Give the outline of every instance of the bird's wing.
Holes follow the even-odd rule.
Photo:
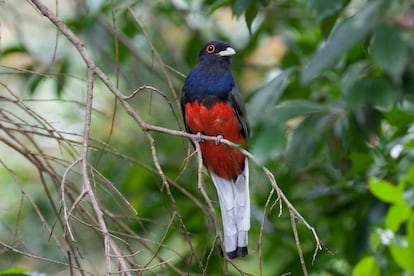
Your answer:
[[[249,132],[250,132],[246,117],[246,111],[244,103],[238,90],[236,86],[234,86],[230,92],[229,95],[229,100],[235,111],[240,124],[241,130],[246,138],[249,136]]]
[[[184,85],[184,87],[182,89],[181,101],[180,102],[181,106],[181,110],[183,118],[183,120],[186,131],[190,133],[191,132],[190,130],[186,119],[185,110],[186,92],[186,85]]]

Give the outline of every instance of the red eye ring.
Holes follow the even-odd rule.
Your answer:
[[[212,44],[208,45],[206,48],[206,52],[210,54],[215,52],[216,47]]]

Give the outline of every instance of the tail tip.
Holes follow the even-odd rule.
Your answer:
[[[244,257],[248,255],[248,250],[247,246],[243,246],[245,247],[236,247],[238,248],[233,251],[229,252],[226,252],[227,257],[230,259],[234,259],[238,257]]]
[[[248,255],[248,250],[247,246],[243,246],[245,247],[238,247],[237,250],[237,256],[240,257],[244,257]]]

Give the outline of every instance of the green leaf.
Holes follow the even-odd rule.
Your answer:
[[[408,220],[406,227],[406,233],[407,231],[406,237],[409,244],[410,249],[413,255],[414,253],[414,212],[411,212],[411,214]]]
[[[399,203],[394,205],[388,210],[385,221],[385,228],[391,230],[395,232],[399,229],[401,224],[408,220],[409,216],[410,216],[411,210],[409,206],[404,203]]]
[[[323,39],[324,38],[328,37],[336,23],[340,14],[339,12],[337,13],[336,13],[323,19],[320,25],[320,28]]]
[[[400,80],[406,64],[409,54],[409,49],[406,43],[402,39],[399,30],[395,27],[387,24],[383,24],[375,33],[370,47],[370,52],[374,60],[380,68],[381,68],[387,73],[396,81]]]
[[[398,244],[396,243],[390,245],[389,248],[392,256],[394,260],[400,267],[408,272],[412,272],[414,269],[414,251],[408,245],[406,240],[401,240]]]
[[[313,153],[322,145],[326,142],[326,131],[332,129],[329,127],[332,122],[332,117],[322,113],[318,113],[316,114],[312,114],[306,117],[292,132],[288,138],[288,142],[286,150],[286,161],[288,166],[293,172],[297,172],[309,165]]]
[[[360,80],[367,75],[363,72],[366,72],[369,67],[372,66],[368,61],[364,60],[361,61],[357,62],[350,65],[347,69],[341,80],[340,87],[342,93],[347,93],[354,87],[356,82]]]
[[[308,83],[320,74],[324,70],[332,66],[340,56],[352,47],[357,43],[362,40],[378,26],[381,17],[379,11],[383,1],[371,1],[355,15],[341,22],[331,33],[330,37],[325,41],[322,44],[317,51],[313,54],[309,60],[304,66],[302,70],[301,81],[304,84]]]
[[[66,87],[67,77],[67,73],[69,68],[69,64],[68,60],[64,59],[60,65],[60,71],[56,79],[56,93],[59,98],[61,98],[65,87]]]
[[[276,158],[283,148],[286,143],[286,133],[285,135],[286,130],[283,124],[273,125],[265,129],[258,131],[257,135],[254,136],[254,140],[252,141],[251,152],[255,156],[256,160],[259,164],[263,164],[273,158]]]
[[[414,164],[412,164],[407,173],[406,176],[407,181],[413,186],[414,186]]]
[[[1,271],[0,272],[0,276],[12,275],[15,276],[25,276],[29,275],[25,273],[29,272],[29,270],[24,268],[16,267],[12,267],[5,270]]]
[[[211,5],[210,3],[209,14],[211,14],[219,8],[221,7],[229,4],[230,0],[216,0],[218,1],[214,1]]]
[[[269,113],[281,96],[289,82],[289,78],[291,74],[292,70],[286,70],[273,79],[265,85],[254,92],[252,97],[247,106],[249,121],[252,125],[254,127],[267,119],[269,115]]]
[[[350,159],[352,163],[352,172],[356,175],[363,172],[367,171],[367,170],[372,163],[373,160],[370,154],[361,152],[352,152],[349,156]]]
[[[18,45],[16,46],[12,46],[7,48],[3,48],[1,52],[1,56],[3,57],[10,54],[19,53],[28,53],[28,50],[22,45]]]
[[[349,107],[353,109],[368,105],[371,105],[381,110],[391,110],[395,102],[395,97],[394,90],[390,82],[383,78],[378,79],[363,79],[355,82],[353,87],[352,87],[347,91],[343,91],[344,96],[347,103]]]
[[[29,94],[33,96],[35,93],[38,87],[42,82],[45,78],[44,76],[40,75],[34,75],[32,80],[30,81],[29,86]]]
[[[352,276],[377,276],[381,275],[380,270],[380,268],[377,263],[375,258],[371,256],[367,256],[360,260],[356,266],[354,268],[352,272]]]
[[[253,5],[249,8],[247,10],[245,14],[245,20],[249,31],[251,34],[251,27],[254,20],[255,19],[258,12],[258,7],[255,3],[255,5]]]
[[[385,180],[381,180],[376,178],[371,178],[369,181],[369,189],[372,194],[381,200],[385,202],[392,203],[402,203],[403,199],[402,194],[403,196],[403,191],[391,183]]]
[[[325,1],[327,0],[309,0],[309,4],[312,10],[316,13],[316,17],[318,21],[319,21],[325,18],[334,14],[340,10],[341,10],[344,5],[347,1],[348,0]]]
[[[318,112],[322,111],[323,105],[311,101],[305,100],[288,100],[276,106],[272,112],[277,119],[282,122],[295,117],[307,114]]]
[[[293,100],[284,102],[273,108],[269,108],[269,106],[264,106],[260,110],[260,96],[255,102],[251,101],[250,104],[254,104],[256,111],[261,117],[262,123],[253,138],[251,149],[252,153],[256,157],[258,162],[262,164],[277,156],[286,144],[286,128],[285,130],[286,121],[292,118],[305,115],[311,115],[314,113],[320,112],[324,106],[307,100]],[[279,97],[279,95],[271,93],[271,89],[264,90],[270,100],[262,102],[264,103],[276,101],[275,97]],[[258,121],[256,121],[257,126]]]
[[[382,244],[380,237],[380,232],[378,231],[372,231],[371,237],[370,238],[371,246],[374,251],[377,251],[379,246]]]
[[[414,113],[405,111],[396,106],[391,110],[387,112],[383,112],[384,116],[388,122],[388,123],[392,125],[400,128],[404,128],[408,125],[412,123],[414,120]],[[412,166],[412,178],[407,175],[407,179],[414,179],[414,166]]]
[[[250,6],[252,2],[252,0],[232,0],[232,7],[234,15],[237,17],[243,14]]]
[[[403,78],[402,87],[401,87],[404,94],[409,101],[414,102],[414,65],[411,61],[411,65],[410,63],[409,66],[405,71],[403,75]]]

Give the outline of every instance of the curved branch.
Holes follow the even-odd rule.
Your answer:
[[[121,266],[122,272],[129,274],[129,270],[116,245],[112,240],[107,229],[102,212],[92,190],[88,172],[87,157],[89,136],[90,116],[92,106],[93,84],[93,79],[95,75],[120,102],[125,110],[134,120],[145,134],[149,142],[152,154],[152,158],[158,174],[162,180],[162,187],[166,189],[168,195],[172,202],[174,210],[177,210],[175,200],[169,188],[169,182],[162,169],[157,157],[157,152],[155,146],[155,141],[151,134],[152,131],[158,132],[170,135],[189,138],[193,141],[196,147],[198,166],[198,186],[209,208],[211,214],[215,214],[209,198],[204,189],[202,173],[202,161],[199,146],[196,140],[196,136],[182,131],[165,128],[148,124],[137,114],[127,101],[129,98],[124,96],[99,67],[97,67],[86,51],[81,40],[65,25],[65,23],[54,14],[39,0],[29,0],[33,5],[37,7],[42,14],[47,17],[72,44],[77,50],[87,66],[88,72],[88,92],[86,108],[86,116],[84,128],[82,157],[82,171],[85,188],[91,200],[92,206],[101,226],[101,230],[105,238],[105,246],[107,260],[108,274],[111,270],[111,259],[110,248],[113,250]],[[282,211],[282,201],[288,208],[291,219],[292,227],[295,231],[296,227],[294,218],[298,217],[313,234],[316,241],[316,247],[313,259],[314,259],[318,251],[322,249],[322,244],[315,230],[301,215],[290,202],[279,187],[273,174],[264,166],[260,166],[263,171],[271,183],[272,188],[275,190],[278,196],[280,210],[279,215]],[[222,143],[232,147],[236,147],[246,156],[258,164],[253,155],[238,145],[224,139],[223,138]],[[184,229],[192,251],[194,250],[183,221],[179,213],[174,213],[179,221],[180,226]],[[300,248],[300,241],[295,233],[295,239],[298,246],[298,252],[301,262],[303,270],[306,271],[306,267],[303,260],[303,254]],[[129,13],[133,16],[137,24],[143,29],[141,22],[137,18],[130,8]],[[203,140],[215,141],[217,137],[201,136]],[[173,87],[169,79],[167,79],[175,99],[177,102],[177,98]],[[214,218],[213,222],[216,229],[216,233],[220,233],[217,222]],[[151,50],[159,57],[151,43]],[[201,260],[197,260],[201,268],[202,268]],[[166,70],[165,66],[162,70]]]

